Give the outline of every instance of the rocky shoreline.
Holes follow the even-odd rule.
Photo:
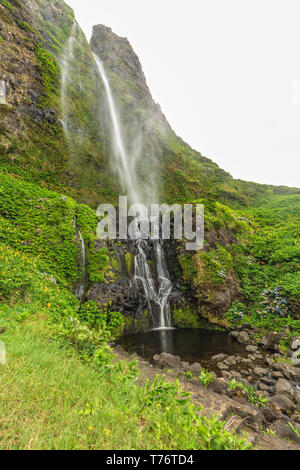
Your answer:
[[[165,373],[168,381],[177,378],[184,384],[184,388],[192,392],[193,400],[203,407],[206,413],[214,413],[219,415],[222,420],[228,421],[230,429],[240,432],[245,431],[255,432],[255,443],[260,442],[261,437],[265,440],[275,439],[274,446],[281,439],[295,443],[300,447],[300,367],[292,363],[291,356],[299,342],[299,337],[292,338],[289,351],[290,357],[282,353],[279,343],[285,333],[272,332],[257,336],[257,330],[251,325],[245,324],[229,331],[229,335],[244,347],[244,354],[231,355],[222,353],[211,357],[210,368],[205,362],[205,367],[198,362],[192,364],[182,361],[180,357],[165,352],[154,355],[150,361],[145,361],[136,354],[130,355],[119,346],[115,348],[117,354],[126,359],[137,358],[144,375],[154,377],[156,373]],[[210,370],[211,380],[205,387],[198,378],[202,370]],[[258,399],[256,404],[250,403],[247,390],[251,389]]]

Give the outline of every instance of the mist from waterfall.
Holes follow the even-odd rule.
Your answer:
[[[172,287],[164,257],[162,242],[158,240],[153,243],[153,247],[157,276],[157,285],[156,285],[148,263],[145,249],[150,242],[137,237],[136,243],[138,252],[135,257],[134,264],[135,272],[134,281],[140,281],[143,287],[144,293],[147,300],[149,312],[153,319],[154,326],[158,328],[168,328],[172,326],[172,322],[169,303]],[[94,53],[94,57],[105,89],[110,116],[114,162],[114,166],[117,170],[122,187],[126,191],[130,203],[146,203],[150,201],[144,201],[142,194],[146,194],[141,190],[143,183],[139,179],[137,175],[136,160],[135,156],[128,153],[122,133],[120,123],[110,85],[104,66],[98,56]],[[159,317],[157,319],[154,311],[153,313],[153,307],[157,308]],[[139,234],[138,220],[136,220],[136,233]]]

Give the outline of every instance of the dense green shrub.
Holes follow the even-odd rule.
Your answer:
[[[54,85],[58,77],[58,72],[59,72],[57,59],[50,52],[43,48],[37,47],[35,52],[37,60],[37,65],[42,78],[44,88],[46,95],[50,91],[55,91],[56,89]]]
[[[175,327],[182,328],[199,328],[200,326],[199,316],[195,310],[188,306],[183,307],[185,308],[181,308],[173,309],[172,312],[173,322]]]
[[[8,0],[0,0],[0,3],[11,13],[15,12],[14,11],[14,8],[10,1]]]

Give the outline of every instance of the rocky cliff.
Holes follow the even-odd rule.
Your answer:
[[[237,181],[213,162],[192,149],[173,132],[159,107],[153,100],[139,60],[127,39],[118,37],[109,28],[102,25],[95,26],[90,46],[75,19],[73,11],[61,0],[0,0],[0,171],[22,182],[27,182],[71,196],[93,208],[99,203],[107,201],[116,203],[120,192],[118,177],[111,170],[112,151],[109,119],[103,84],[96,67],[92,51],[100,57],[105,67],[123,124],[126,143],[130,152],[137,154],[139,175],[142,182],[155,181],[161,202],[199,202],[205,205],[206,240],[203,252],[186,253],[182,244],[173,241],[165,246],[169,262],[169,270],[174,286],[172,297],[173,315],[178,326],[198,326],[199,312],[213,320],[218,316],[223,317],[234,301],[240,302],[232,314],[238,317],[250,309],[262,311],[266,296],[270,296],[275,313],[279,302],[288,301],[292,314],[299,312],[299,269],[297,236],[298,232],[299,190]],[[145,302],[141,294],[130,290],[134,246],[106,246],[104,252],[111,265],[103,267],[103,247],[99,243],[92,247],[93,260],[86,260],[97,270],[95,260],[99,261],[99,271],[88,279],[88,298],[96,299],[100,306],[110,300],[114,308],[121,310],[133,320],[138,316],[144,325]],[[284,291],[284,297],[275,290],[279,284]],[[29,246],[31,241],[22,239],[20,245]],[[147,256],[151,265],[151,252]],[[266,286],[271,287],[265,295]]]

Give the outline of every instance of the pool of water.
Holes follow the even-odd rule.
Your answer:
[[[155,330],[145,333],[123,336],[118,342],[128,353],[135,353],[147,360],[151,359],[156,353],[166,352],[180,356],[181,360],[191,363],[196,362],[209,363],[212,356],[221,353],[230,354],[228,355],[237,354],[243,356],[247,355],[244,347],[232,339],[227,332],[203,329],[169,329],[165,330]]]

